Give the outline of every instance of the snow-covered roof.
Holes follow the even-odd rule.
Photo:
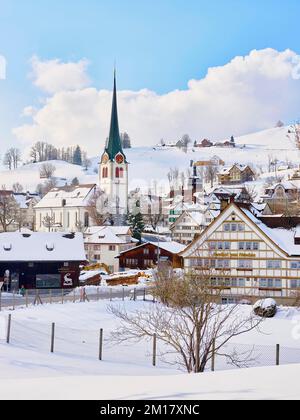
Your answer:
[[[177,254],[183,251],[186,247],[187,246],[180,243],[172,241],[167,241],[153,242],[149,241],[129,250],[125,250],[119,253],[121,255],[129,251],[131,251],[147,245],[148,244],[154,245],[157,248],[159,248],[174,254]]]
[[[80,233],[73,234],[52,232],[47,233],[37,232],[22,233],[18,232],[14,232],[10,233],[0,233],[0,261],[23,261],[27,262],[44,261],[85,261],[86,259],[84,248],[83,235]]]
[[[61,187],[52,189],[49,193],[48,192],[34,208],[61,208],[63,200],[65,200],[65,207],[77,207],[86,206],[91,198],[94,190],[96,189],[96,184],[86,184],[88,185],[71,186]]]
[[[91,226],[93,227],[88,227],[85,232],[85,234],[90,235],[92,235],[101,231],[101,230],[109,228],[115,235],[119,236],[129,235],[131,234],[130,227],[128,226]]]
[[[14,198],[21,209],[27,209],[31,201],[33,200],[37,202],[41,201],[40,200],[40,197],[36,194],[17,193],[15,193],[13,194]]]
[[[103,227],[102,229],[95,233],[89,236],[85,239],[85,243],[100,244],[126,244],[127,242],[119,236],[115,234],[111,227]]]
[[[241,209],[266,235],[284,251],[290,256],[300,256],[300,245],[296,245],[295,242],[296,228],[292,229],[276,228],[271,228],[267,226],[260,220],[255,217],[250,211],[246,209]]]

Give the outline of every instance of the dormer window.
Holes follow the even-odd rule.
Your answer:
[[[3,249],[6,251],[11,251],[12,249],[12,244],[9,244],[7,243],[3,245]]]
[[[54,243],[47,243],[46,245],[46,249],[50,252],[52,252],[54,249]]]

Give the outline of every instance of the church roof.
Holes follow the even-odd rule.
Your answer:
[[[118,115],[117,102],[116,76],[116,71],[114,74],[114,83],[113,96],[112,107],[111,120],[109,137],[106,144],[105,151],[108,155],[110,160],[113,161],[118,153],[120,153],[126,158],[122,146],[119,129]]]

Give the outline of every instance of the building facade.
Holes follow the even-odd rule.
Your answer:
[[[18,291],[19,288],[24,287],[27,289],[51,289],[70,288],[77,287],[79,283],[80,265],[85,262],[85,258],[83,238],[82,234],[78,233],[74,234],[62,233],[44,233],[30,232],[26,233],[15,232],[0,234],[0,282],[4,283],[3,290]]]
[[[82,231],[92,225],[93,222],[90,217],[89,208],[89,204],[98,190],[96,184],[89,184],[87,185],[69,186],[52,189],[35,207],[35,229],[39,232],[55,232],[66,231],[73,232]]]
[[[212,290],[221,288],[224,301],[239,301],[244,299],[252,301],[262,297],[271,297],[282,303],[292,302],[300,291],[300,247],[297,243],[297,229],[272,229],[268,227],[253,215],[249,208],[243,208],[231,203],[219,216],[201,235],[180,254],[183,258],[186,272],[195,275],[204,269],[210,272]]]

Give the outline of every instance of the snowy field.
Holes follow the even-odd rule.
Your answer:
[[[126,149],[127,159],[129,163],[129,189],[132,190],[138,187],[148,191],[149,185],[157,184],[157,192],[165,191],[168,185],[167,175],[171,167],[176,168],[185,173],[190,166],[190,161],[207,160],[216,155],[225,161],[226,165],[237,163],[255,165],[256,168],[261,167],[267,172],[268,157],[276,158],[281,162],[290,161],[299,165],[300,153],[296,148],[294,143],[288,136],[288,127],[270,129],[236,138],[237,148],[231,149],[214,147],[210,148],[196,148],[190,147],[187,153],[176,148],[168,148],[162,149],[151,147]],[[35,191],[38,184],[42,182],[39,175],[41,163],[25,165],[14,171],[1,170],[0,174],[1,184],[10,189],[14,183],[19,182],[23,185],[25,191]],[[92,159],[92,166],[86,172],[82,167],[59,161],[52,162],[56,168],[55,177],[60,178],[59,184],[64,185],[66,181],[70,183],[76,176],[82,184],[98,183],[98,176],[94,171],[98,169],[101,149],[98,156]]]
[[[238,345],[246,348],[257,345],[267,350],[265,363],[275,365],[275,345],[278,343],[284,346],[282,357],[299,364],[277,367],[266,367],[244,370],[227,366],[227,370],[199,375],[186,375],[175,367],[165,363],[159,359],[157,367],[152,367],[151,342],[131,343],[124,345],[113,345],[109,340],[110,332],[118,328],[119,322],[107,311],[108,301],[101,301],[89,303],[46,305],[24,309],[18,309],[12,312],[4,311],[0,313],[0,398],[42,398],[92,398],[96,399],[115,398],[133,399],[146,398],[205,398],[300,398],[300,385],[298,378],[300,371],[300,313],[296,309],[282,308],[274,319],[267,320],[260,328],[261,332],[255,331],[238,338]],[[150,302],[118,301],[112,305],[125,305],[129,311],[154,304]],[[98,361],[99,337],[100,328],[104,329],[105,340],[103,354],[103,361]],[[11,344],[6,344],[5,338],[8,312],[12,314]],[[50,354],[50,334],[52,321],[56,323],[55,353]],[[241,313],[250,311],[251,307],[241,306]],[[221,361],[216,360],[217,369],[222,368]],[[158,343],[158,354],[162,345]]]

